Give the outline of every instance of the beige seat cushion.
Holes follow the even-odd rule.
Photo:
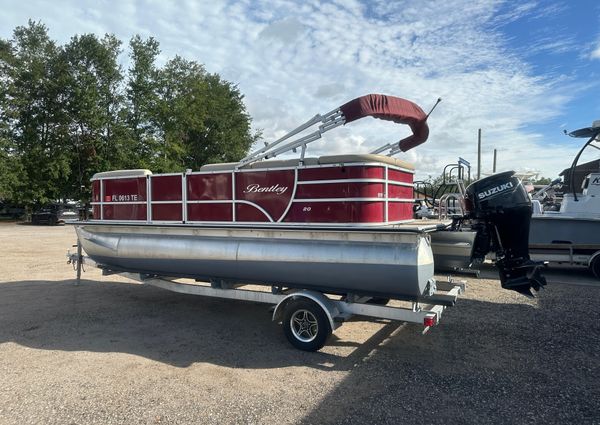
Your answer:
[[[321,156],[319,159],[319,164],[331,164],[346,163],[369,162],[377,162],[411,170],[414,170],[414,165],[408,162],[395,158],[382,155],[372,154],[349,154],[345,155],[341,155]]]
[[[383,164],[387,164],[406,169],[414,170],[414,165],[408,162],[388,156],[372,154],[349,154],[345,155],[338,155],[322,156],[318,158],[304,158],[304,166],[333,164],[377,162]],[[268,160],[255,162],[241,168],[244,169],[257,169],[280,168],[290,168],[299,166],[299,158],[286,160]],[[220,171],[230,171],[235,169],[240,163],[231,162],[231,163],[208,164],[201,167],[199,171],[209,171],[213,172]]]
[[[200,171],[231,171],[235,169],[235,167],[240,163],[234,162],[230,162],[228,163],[224,163],[208,164],[201,166]]]
[[[147,175],[152,175],[152,171],[145,169],[132,169],[130,170],[118,170],[102,172],[97,173],[93,175],[92,179],[108,178],[117,177],[144,177]]]
[[[244,169],[256,169],[279,168],[288,168],[297,167],[299,164],[299,159],[291,159],[289,160],[270,160],[255,162],[241,168]],[[230,171],[235,169],[240,164],[232,162],[230,163],[207,164],[201,167],[199,171],[209,171],[213,172],[220,171]],[[304,158],[304,165],[319,165],[318,158]]]
[[[299,166],[299,161],[298,157],[297,159],[283,160],[273,160],[261,161],[253,163],[248,167],[253,169],[276,168],[281,168],[283,167],[290,168]],[[304,166],[311,165],[318,165],[318,158],[304,158]]]

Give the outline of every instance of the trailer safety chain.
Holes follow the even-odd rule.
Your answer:
[[[73,270],[77,272],[77,275],[75,285],[79,285],[81,280],[81,273],[86,272],[84,259],[82,251],[82,247],[80,243],[71,246],[73,247],[77,247],[77,254],[71,254],[70,249],[67,254],[68,259],[67,264],[72,264]]]
[[[77,257],[69,252],[68,252],[67,256],[68,256],[67,264],[73,265],[72,266],[74,271],[76,271],[79,263],[81,264],[81,268],[82,272],[86,272],[85,267],[85,263],[82,258],[79,260],[74,257]]]

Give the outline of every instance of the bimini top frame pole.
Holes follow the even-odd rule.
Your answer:
[[[419,106],[405,99],[385,95],[369,94],[352,100],[341,106],[323,115],[319,114],[281,138],[253,152],[239,162],[236,168],[241,168],[255,162],[270,158],[289,151],[295,151],[298,147],[302,148],[300,161],[303,161],[307,144],[317,140],[327,131],[350,122],[367,116],[409,125],[414,134],[393,144],[400,151],[406,151],[426,141],[429,131],[426,121],[428,117]],[[294,140],[284,143],[288,139],[319,123],[318,130]]]
[[[388,151],[385,155],[391,157],[403,151],[399,148],[399,147],[397,142],[393,142],[382,146],[370,152],[372,154],[379,154]]]
[[[385,155],[392,157],[393,156],[401,152],[408,150],[408,149],[403,148],[402,144],[403,140],[402,141],[389,143],[377,148],[370,152],[372,154],[380,154],[384,152],[389,151]],[[426,121],[429,116],[441,101],[443,99],[438,98],[436,102],[424,119]]]
[[[339,107],[323,115],[318,114],[308,121],[272,143],[265,143],[264,147],[252,153],[240,161],[238,168],[240,168],[251,163],[266,159],[273,158],[279,154],[287,152],[291,150],[295,151],[296,148],[302,147],[302,155],[301,160],[303,160],[307,144],[317,140],[321,137],[323,133],[346,123],[345,117],[343,115]],[[322,123],[316,131],[291,142],[281,145],[281,143],[320,122]]]
[[[599,149],[597,145],[592,144],[596,141],[600,141],[600,120],[598,120],[593,122],[592,127],[588,127],[576,130],[567,134],[570,136],[576,138],[589,138],[589,139],[580,150],[576,156],[570,168],[569,174],[570,184],[570,189],[573,195],[574,201],[578,201],[574,182],[574,175],[576,166],[581,155],[586,148],[586,147],[591,146]]]

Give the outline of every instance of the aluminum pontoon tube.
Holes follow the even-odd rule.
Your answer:
[[[133,271],[157,275],[189,277],[207,281],[222,280],[229,283],[249,283],[306,288],[339,293],[350,293],[385,296],[392,298],[416,298],[434,291],[433,260],[429,236],[424,233],[350,231],[308,231],[303,229],[287,230],[212,228],[161,226],[115,226],[96,224],[75,225],[79,240],[87,254],[94,260],[109,269]]]

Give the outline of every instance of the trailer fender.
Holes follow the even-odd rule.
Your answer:
[[[590,258],[588,262],[588,266],[589,268],[596,277],[600,279],[600,251],[596,251]]]
[[[341,313],[332,301],[322,293],[308,290],[302,290],[288,295],[277,304],[273,313],[272,320],[277,321],[281,319],[285,307],[291,300],[301,298],[306,298],[314,302],[322,308],[328,318],[332,331],[336,328],[333,318]]]
[[[590,267],[597,258],[600,257],[600,251],[598,251],[591,255],[588,261],[588,266]]]

